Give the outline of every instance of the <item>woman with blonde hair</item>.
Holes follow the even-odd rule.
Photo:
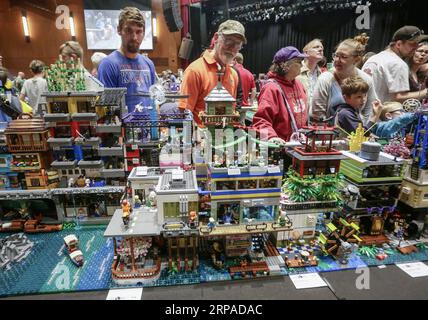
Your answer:
[[[354,38],[342,41],[338,46],[333,56],[333,63],[334,69],[330,72],[325,72],[319,77],[313,93],[312,108],[311,116],[313,120],[318,121],[327,119],[331,119],[329,123],[333,124],[335,116],[334,109],[337,105],[345,103],[340,86],[345,79],[354,76],[360,76],[369,86],[369,90],[367,94],[367,100],[361,110],[361,116],[363,124],[367,123],[372,112],[372,105],[377,99],[373,84],[372,78],[356,67],[365,54],[365,50],[369,37],[364,33]]]
[[[60,55],[60,59],[68,65],[72,65],[71,62],[74,62],[74,66],[77,68],[84,68],[85,81],[86,91],[99,91],[103,89],[104,85],[100,82],[92,75],[88,71],[83,65],[83,49],[79,43],[75,41],[68,41],[60,46],[59,51]]]

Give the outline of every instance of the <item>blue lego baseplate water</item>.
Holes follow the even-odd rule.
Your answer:
[[[111,288],[126,287],[117,285],[112,281],[110,270],[113,259],[113,245],[112,240],[103,237],[105,226],[84,226],[77,230],[71,225],[65,225],[64,230],[52,233],[30,234],[25,235],[35,244],[29,256],[19,263],[13,265],[10,270],[0,270],[0,296],[62,292],[98,290],[107,290]],[[321,256],[317,267],[295,268],[280,267],[280,275],[285,276],[290,274],[337,271],[360,268],[370,266],[428,260],[428,249],[421,248],[418,252],[407,255],[404,255],[393,249],[385,260],[381,260],[363,255],[357,254],[352,255],[347,265],[341,265],[334,258],[327,256]],[[160,278],[153,283],[142,285],[146,287],[156,287],[178,285],[188,285],[211,282],[228,281],[240,278],[230,276],[226,269],[217,269],[213,267],[210,261],[200,258],[198,267],[196,271],[170,273],[166,268],[162,270]],[[85,261],[83,267],[79,268],[72,263],[64,248],[63,238],[70,234],[76,234],[79,238],[79,246],[83,253]],[[307,245],[299,246],[295,245],[289,252],[284,248],[277,248],[283,257],[287,254],[294,255],[301,251],[310,249]],[[1,234],[0,238],[5,238],[11,234]],[[134,285],[128,287],[138,287]]]

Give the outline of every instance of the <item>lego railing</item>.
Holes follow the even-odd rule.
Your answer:
[[[49,150],[47,143],[43,142],[42,143],[29,145],[9,145],[9,147],[8,147],[10,152],[30,152],[45,151]]]

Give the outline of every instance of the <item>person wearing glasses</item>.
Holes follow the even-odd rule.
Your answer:
[[[333,56],[333,69],[329,72],[325,72],[319,77],[313,93],[312,108],[311,119],[316,122],[328,120],[329,124],[334,124],[335,112],[335,107],[345,103],[341,88],[343,81],[348,78],[354,76],[358,76],[364,80],[368,85],[368,89],[366,102],[359,111],[361,114],[361,120],[364,125],[368,122],[372,111],[373,102],[377,100],[372,78],[356,67],[365,54],[365,49],[369,38],[364,33],[352,39],[346,39],[339,44]]]
[[[127,87],[127,92],[125,98],[125,102],[129,112],[135,111],[135,106],[141,103],[145,106],[150,106],[150,99],[137,94],[142,93],[148,93],[150,86],[156,83],[157,77],[153,62],[147,57],[139,53],[140,47],[145,35],[145,19],[143,14],[138,8],[132,7],[126,7],[120,12],[117,31],[121,39],[121,45],[119,49],[114,51],[102,60],[98,68],[98,79],[103,83],[105,87],[113,88],[118,87]]]
[[[418,112],[415,113],[405,112],[401,103],[397,102],[385,102],[382,106],[379,121],[373,129],[372,133],[380,138],[392,139],[391,138],[403,136],[406,126],[416,121],[418,117]]]
[[[410,92],[417,92],[426,88],[425,79],[421,79],[418,77],[418,73],[423,65],[428,62],[428,42],[420,42],[415,52],[412,57],[410,57],[408,61],[410,73],[409,82]]]
[[[183,80],[181,86],[181,93],[185,95],[189,95],[189,98],[180,100],[178,105],[181,110],[187,109],[192,111],[194,121],[198,126],[202,125],[199,115],[200,112],[205,110],[205,103],[204,99],[216,86],[219,79],[217,73],[222,72],[221,81],[223,86],[235,99],[237,94],[237,89],[239,80],[237,72],[231,67],[232,62],[242,47],[247,41],[245,35],[245,28],[240,22],[233,20],[227,20],[221,24],[212,39],[213,48],[205,51],[202,56],[190,64],[184,72]]]
[[[428,97],[428,93],[427,89],[419,90],[415,92],[410,92],[409,80],[410,74],[409,67],[404,60],[413,56],[418,47],[418,43],[428,40],[428,36],[423,34],[422,30],[415,26],[404,26],[396,31],[393,36],[390,44],[387,49],[371,57],[364,65],[362,69],[368,74],[372,76],[376,92],[381,101],[392,101],[403,102],[408,99],[422,99]]]

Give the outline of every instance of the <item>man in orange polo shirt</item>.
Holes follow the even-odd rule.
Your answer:
[[[214,48],[211,50],[206,50],[200,58],[191,63],[185,71],[183,81],[181,85],[181,93],[189,95],[189,98],[180,100],[178,108],[191,110],[193,113],[194,120],[198,126],[201,126],[201,121],[199,117],[199,113],[205,110],[205,103],[204,99],[214,88],[218,82],[218,77],[217,73],[220,69],[223,74],[222,79],[222,83],[225,89],[234,97],[236,97],[238,82],[238,76],[236,72],[230,65],[238,52],[246,42],[245,29],[242,24],[234,20],[227,20],[220,25],[218,31],[213,35]]]

